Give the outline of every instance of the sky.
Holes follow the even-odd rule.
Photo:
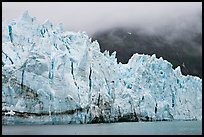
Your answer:
[[[170,24],[175,26],[179,23],[179,27],[186,27],[193,26],[196,31],[202,31],[201,26],[202,25],[198,20],[197,16],[199,13],[202,15],[202,2],[2,2],[2,20],[9,19],[17,18],[27,9],[32,17],[37,17],[37,20],[41,23],[48,19],[55,24],[63,22],[66,30],[75,31],[84,31],[91,35],[95,32],[111,28],[117,26],[122,26],[135,27],[133,26],[141,27],[150,32],[154,32],[156,28]]]

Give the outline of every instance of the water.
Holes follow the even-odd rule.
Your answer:
[[[163,121],[161,122],[125,122],[119,123],[97,124],[83,124],[61,125],[38,125],[16,126],[2,126],[2,134],[5,135],[13,134],[24,135],[69,135],[67,134],[76,135],[110,135],[202,135],[202,121]]]

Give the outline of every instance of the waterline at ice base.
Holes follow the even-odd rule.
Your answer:
[[[171,63],[161,58],[157,58],[155,54],[151,56],[142,54],[134,54],[130,59],[127,64],[117,63],[116,52],[114,52],[110,55],[109,51],[101,52],[98,41],[92,41],[85,32],[80,32],[64,31],[62,23],[55,25],[48,21],[42,24],[38,23],[37,18],[29,16],[28,11],[25,11],[18,19],[2,21],[2,125],[32,124],[66,124],[79,123],[83,124],[88,123],[105,123],[129,121],[152,121],[175,120],[202,120],[202,80],[198,77],[189,75],[185,76],[181,73],[180,67],[173,69]]]

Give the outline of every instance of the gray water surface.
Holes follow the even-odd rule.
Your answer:
[[[80,124],[58,125],[39,125],[13,126],[2,126],[2,134],[5,135],[13,134],[24,135],[202,135],[202,121],[162,121],[160,122],[128,122],[116,123],[94,124]]]

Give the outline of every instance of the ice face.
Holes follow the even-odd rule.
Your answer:
[[[49,20],[42,24],[38,23],[35,17],[30,17],[27,11],[18,19],[5,21],[2,25],[2,104],[3,124],[26,124],[30,123],[37,124],[52,124],[75,123],[116,122],[114,121],[169,120],[177,119],[182,120],[202,119],[202,79],[194,76],[183,76],[179,66],[174,70],[171,63],[161,58],[157,59],[155,55],[134,54],[127,64],[117,63],[116,52],[109,55],[109,51],[100,52],[99,42],[91,40],[85,32],[72,32],[64,31],[62,22],[61,24],[54,26]]]

